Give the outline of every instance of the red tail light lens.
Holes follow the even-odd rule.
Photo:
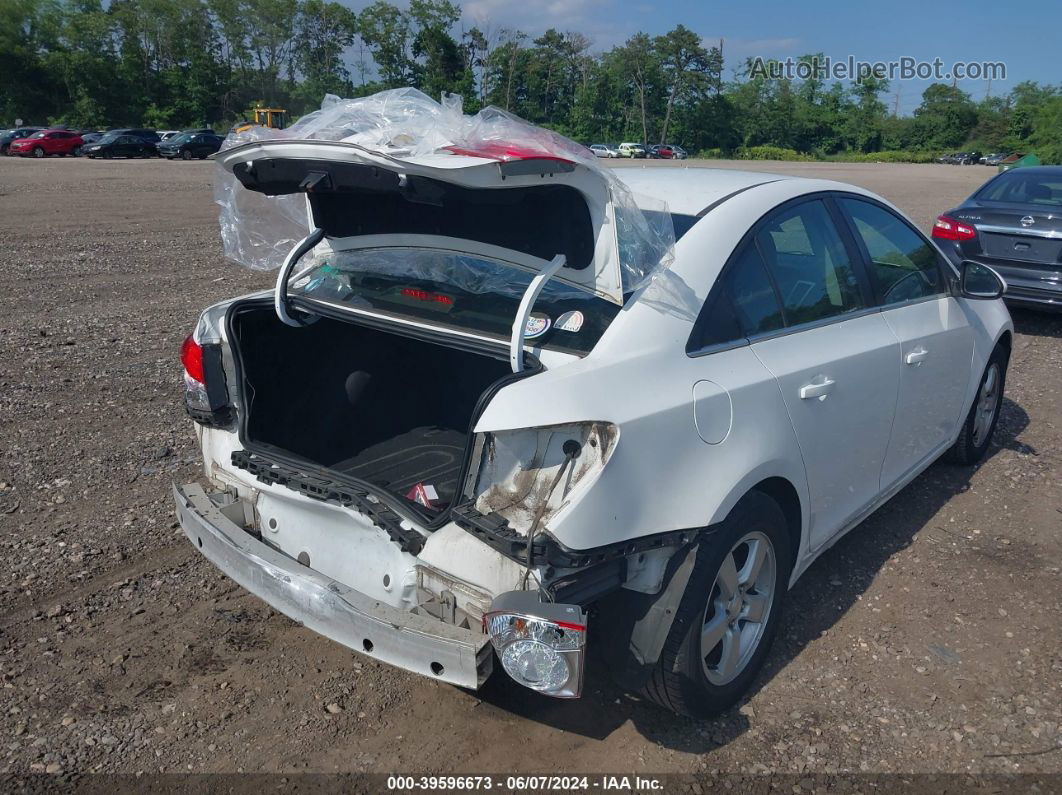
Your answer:
[[[206,385],[203,360],[203,349],[191,335],[186,338],[182,344],[180,354],[181,361],[185,371],[189,377],[200,384]]]
[[[449,306],[453,304],[453,299],[449,296],[420,289],[414,288],[401,288],[401,295],[415,300],[429,302]]]
[[[939,239],[956,241],[969,240],[975,238],[977,234],[975,229],[972,225],[968,225],[958,221],[945,215],[942,215],[937,218],[932,231],[932,237]]]

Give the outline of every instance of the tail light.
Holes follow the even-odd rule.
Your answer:
[[[961,241],[973,239],[977,236],[976,228],[971,225],[965,224],[945,215],[942,215],[937,218],[932,231],[932,237],[938,239],[944,240]]]
[[[186,374],[189,378],[201,385],[205,386],[206,381],[203,366],[203,348],[195,340],[193,335],[189,335],[182,344],[180,352],[180,358]]]
[[[492,603],[490,610],[484,617],[484,627],[506,673],[518,683],[543,694],[561,698],[578,698],[581,694],[586,643],[587,616],[580,606],[542,602],[535,591],[511,591],[500,594]]]
[[[200,345],[193,334],[185,339],[180,348],[180,359],[184,369],[185,401],[187,412],[195,421],[205,425],[222,426],[229,424],[230,416],[230,406],[219,344]]]

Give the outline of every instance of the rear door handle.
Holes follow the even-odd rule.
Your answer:
[[[805,385],[800,388],[799,395],[801,399],[817,398],[823,401],[836,382],[828,378],[824,378],[820,383],[810,383]]]
[[[929,354],[928,350],[920,346],[907,353],[905,360],[906,365],[917,365],[927,359]]]

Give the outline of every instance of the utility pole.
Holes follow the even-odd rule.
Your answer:
[[[895,119],[898,115],[899,107],[900,103],[901,85],[897,82],[897,90],[895,94],[894,103],[894,107],[893,116]]]
[[[990,75],[987,79],[987,83],[986,98],[987,99],[991,98],[992,84],[992,79]]]

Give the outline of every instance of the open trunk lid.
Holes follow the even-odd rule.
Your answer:
[[[249,190],[272,197],[305,194],[307,203],[307,231],[322,230],[321,244],[336,249],[355,247],[439,249],[485,257],[512,268],[539,274],[622,306],[626,287],[621,252],[623,217],[618,218],[611,184],[602,172],[573,160],[531,152],[521,155],[518,150],[473,152],[464,150],[410,156],[372,151],[356,144],[319,140],[269,140],[239,145],[219,153],[215,160]]]

